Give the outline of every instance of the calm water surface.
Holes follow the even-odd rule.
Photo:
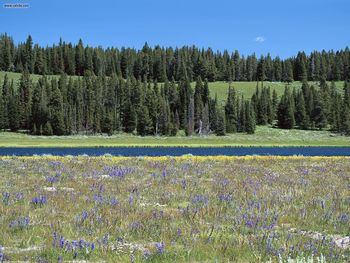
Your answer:
[[[311,156],[350,156],[350,147],[228,147],[224,148],[220,147],[215,148],[207,147],[198,148],[184,147],[100,147],[94,148],[0,148],[0,156],[9,155],[23,156],[44,155],[56,155],[60,156],[69,155],[80,155],[99,156],[107,154],[115,156],[179,156],[187,154],[202,156],[214,156],[218,155],[235,156],[257,155],[261,155],[265,156],[269,155],[290,156],[296,155]]]

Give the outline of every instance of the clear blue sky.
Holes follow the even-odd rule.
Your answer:
[[[314,50],[331,49],[337,50],[350,45],[350,0],[216,0],[212,1],[198,0],[176,0],[172,1],[162,0],[94,0],[0,0],[1,4],[0,13],[0,33],[7,33],[13,37],[16,42],[23,42],[28,34],[32,35],[34,42],[44,46],[57,43],[61,36],[63,40],[77,43],[80,37],[84,43],[93,46],[112,46],[119,47],[124,46],[141,48],[146,40],[151,45],[169,46],[196,45],[200,47],[211,47],[215,50],[239,50],[241,54],[249,54],[255,51],[258,55],[270,52],[273,56],[278,55],[282,57],[295,55],[297,51],[303,50],[308,53]],[[30,9],[3,9],[3,3],[19,3],[30,3]]]

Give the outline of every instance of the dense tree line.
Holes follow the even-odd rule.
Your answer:
[[[26,130],[35,135],[52,135],[91,134],[123,132],[143,135],[160,135],[175,136],[181,131],[188,135],[204,135],[211,134],[224,135],[228,133],[244,132],[250,134],[255,132],[256,125],[273,125],[279,128],[290,129],[294,128],[305,129],[328,129],[338,133],[350,135],[350,82],[344,82],[343,92],[339,91],[333,81],[330,86],[326,81],[321,81],[319,86],[309,86],[308,82],[304,81],[300,89],[292,88],[287,84],[283,95],[279,99],[276,91],[264,86],[262,82],[258,83],[254,94],[249,101],[239,94],[229,85],[226,102],[222,105],[210,95],[208,81],[198,77],[193,90],[189,79],[184,79],[178,82],[173,81],[160,84],[146,80],[132,78],[124,79],[115,75],[108,77],[95,75],[91,72],[87,71],[83,77],[69,77],[63,73],[59,78],[43,76],[35,82],[31,79],[28,71],[24,71],[16,86],[6,75],[0,87],[0,129],[13,131]]]
[[[43,75],[36,83],[31,80],[29,72],[25,70],[16,86],[6,75],[0,88],[0,129],[9,129],[13,131],[26,130],[36,135],[55,135],[112,133],[119,132],[133,133],[141,135],[175,135],[181,130],[188,135],[204,135],[215,133],[219,135],[234,132],[241,132],[254,133],[255,127],[255,118],[250,102],[236,96],[233,88],[230,91],[225,108],[218,104],[217,98],[212,99],[209,92],[208,81],[204,81],[198,76],[194,91],[188,79],[184,79],[177,83],[173,80],[160,85],[156,82],[152,82],[131,77],[126,80],[115,75],[110,77],[98,76],[86,70],[84,77],[69,77],[64,74],[57,78],[49,78]]]
[[[183,79],[194,81],[199,77],[212,81],[218,80],[227,81],[254,81],[258,80],[281,81],[289,82],[295,80],[301,81],[306,80],[316,81],[329,80],[350,80],[350,52],[349,47],[336,52],[332,51],[312,52],[309,56],[300,51],[295,57],[284,59],[277,57],[273,58],[268,54],[259,58],[254,54],[242,57],[237,50],[230,54],[227,50],[220,52],[215,52],[211,49],[200,49],[194,46],[186,46],[179,48],[164,47],[156,46],[152,48],[146,43],[140,51],[133,48],[113,48],[91,47],[84,45],[81,39],[77,45],[60,40],[58,44],[45,48],[33,43],[30,35],[24,43],[16,45],[10,36],[3,34],[0,38],[0,70],[5,71],[22,72],[26,69],[31,73],[43,75],[56,74],[62,74],[84,76],[87,70],[97,76],[116,76],[124,79],[131,78],[162,82],[174,80],[179,81]]]
[[[315,130],[327,129],[342,134],[350,135],[350,82],[344,82],[343,93],[336,88],[334,81],[329,86],[325,81],[321,81],[319,87],[311,86],[305,80],[299,90],[295,88],[291,89],[290,85],[286,85],[284,93],[279,100],[275,91],[271,93],[270,88],[263,87],[261,88],[257,87],[256,91],[251,100],[254,110],[256,118],[256,123],[260,125],[264,125],[268,124],[275,125],[279,128],[288,129],[298,128],[306,130],[310,129]]]

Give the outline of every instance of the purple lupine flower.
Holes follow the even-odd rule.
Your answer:
[[[60,239],[59,244],[60,248],[64,248],[65,242],[65,240],[63,236],[61,236]]]
[[[8,205],[9,204],[10,194],[9,192],[4,192],[2,193],[3,199],[3,203],[4,205]]]
[[[219,195],[219,200],[222,202],[228,202],[232,201],[232,197],[231,194],[223,194]]]
[[[157,250],[158,254],[164,254],[165,250],[165,245],[163,241],[159,243],[154,244],[156,245],[155,246]]]
[[[200,195],[195,195],[191,200],[192,204],[197,205],[208,206],[208,198],[206,196]]]
[[[246,226],[251,227],[249,228],[253,228],[255,225],[255,224],[253,220],[247,220],[246,222]]]
[[[88,216],[88,213],[85,209],[82,213],[81,217],[82,221],[85,221],[86,220]]]
[[[24,194],[21,192],[16,192],[15,194],[15,198],[16,202],[20,201],[24,199]]]
[[[110,203],[112,206],[115,206],[119,204],[119,201],[115,198],[111,198]]]
[[[47,204],[47,197],[42,195],[32,198],[31,202],[32,204],[40,207],[46,204]]]
[[[167,176],[167,171],[164,169],[162,172],[162,176],[163,178]]]
[[[177,230],[177,235],[180,236],[182,235],[182,231],[179,227]]]
[[[54,176],[48,176],[46,177],[46,181],[51,184],[53,184],[59,181],[61,175],[58,173]]]

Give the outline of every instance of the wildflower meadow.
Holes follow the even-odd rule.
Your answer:
[[[0,261],[57,262],[213,262],[306,262],[350,262],[350,158],[338,157],[184,157],[58,157],[0,157]]]

